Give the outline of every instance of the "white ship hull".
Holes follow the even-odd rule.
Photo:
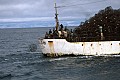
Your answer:
[[[75,56],[82,55],[90,55],[99,56],[116,54],[120,54],[120,41],[104,41],[88,42],[69,42],[65,40],[67,39],[40,39],[39,41],[40,43],[40,47],[44,55],[53,57],[67,55],[77,55]]]

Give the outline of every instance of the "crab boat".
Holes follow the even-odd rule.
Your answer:
[[[120,36],[118,33],[117,35],[119,36],[115,37],[117,36],[107,36],[109,37],[104,36],[105,30],[104,26],[100,26],[99,24],[98,29],[99,29],[98,31],[99,35],[95,36],[92,36],[92,38],[89,32],[89,36],[88,33],[89,31],[84,30],[81,34],[83,35],[81,36],[76,36],[74,32],[75,31],[70,30],[65,27],[65,29],[63,29],[63,24],[59,25],[58,15],[56,3],[55,4],[55,18],[56,22],[55,31],[54,29],[52,33],[51,29],[48,34],[47,31],[44,38],[39,38],[40,47],[42,51],[43,55],[51,57],[68,56],[74,56],[85,55],[90,56],[88,55],[98,56],[115,55],[120,55]]]

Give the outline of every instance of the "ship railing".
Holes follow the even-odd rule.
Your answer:
[[[77,42],[84,41],[82,42],[86,41],[90,41],[88,42],[93,41],[95,41],[100,39],[101,38],[91,37],[70,37],[65,39],[70,42]]]
[[[72,42],[82,42],[80,41],[84,42],[87,41],[85,42],[90,42],[93,41],[91,42],[98,41],[112,41],[110,40],[115,41],[120,41],[120,36],[109,36],[105,37],[102,39],[101,39],[100,35],[99,37],[70,37],[66,38],[67,41]]]
[[[52,35],[47,37],[41,38],[40,37],[41,41],[43,39],[65,39],[70,42],[79,42],[84,41],[82,42],[88,41],[86,42],[97,41],[112,41],[110,40],[115,41],[120,41],[120,36],[106,36],[102,39],[101,40],[101,36],[93,37],[80,37],[70,36],[66,37],[62,36],[64,37],[60,36],[62,37],[57,36],[53,35],[55,36]]]
[[[107,41],[111,40],[116,41],[120,41],[120,36],[107,36],[106,35],[105,40],[109,40]]]

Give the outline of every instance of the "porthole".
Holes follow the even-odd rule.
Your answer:
[[[90,45],[93,46],[93,44]]]
[[[83,44],[82,45],[83,47]]]

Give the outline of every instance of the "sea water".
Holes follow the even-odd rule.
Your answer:
[[[10,29],[0,29],[0,80],[120,80],[120,57],[118,56],[104,57],[84,56],[70,57],[52,58],[48,58],[43,56],[41,50],[39,46],[38,38],[43,37],[46,31],[49,31],[50,28],[12,28]],[[36,44],[36,49],[33,51],[30,50],[30,46],[34,44],[35,46]]]

